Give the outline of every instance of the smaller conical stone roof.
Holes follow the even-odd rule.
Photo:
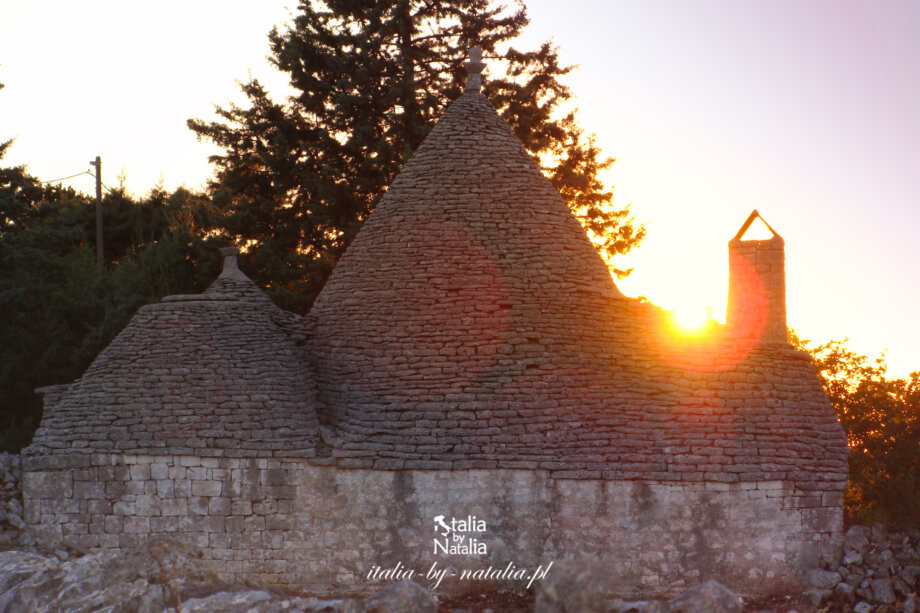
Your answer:
[[[302,351],[288,331],[303,326],[298,316],[278,309],[262,291],[237,268],[234,250],[225,253],[224,273],[202,294],[165,297],[161,302],[142,307],[106,349],[102,351],[82,377],[69,386],[56,403],[48,407],[28,453],[112,452],[213,456],[313,456],[318,432],[313,385]]]

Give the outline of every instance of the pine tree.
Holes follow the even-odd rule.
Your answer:
[[[189,126],[201,138],[212,141],[224,151],[210,158],[216,169],[211,188],[215,204],[223,212],[222,229],[229,238],[249,248],[248,270],[285,307],[305,311],[322,286],[335,263],[387,187],[450,102],[462,94],[465,77],[464,63],[469,47],[481,47],[497,75],[485,81],[483,90],[578,216],[605,258],[627,251],[643,238],[644,228],[633,223],[627,208],[613,208],[612,193],[598,175],[614,161],[603,156],[592,137],[585,137],[572,112],[561,113],[573,95],[559,79],[572,69],[560,64],[556,48],[547,42],[534,51],[520,51],[509,45],[529,22],[522,4],[510,8],[484,0],[323,0],[301,4],[292,24],[269,34],[272,63],[287,75],[295,93],[282,103],[274,101],[260,82],[252,79],[241,85],[249,106],[217,108],[218,121],[189,120]],[[621,276],[629,272],[613,268]]]

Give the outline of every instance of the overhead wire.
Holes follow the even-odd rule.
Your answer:
[[[63,177],[50,180],[39,181],[43,184],[47,184],[54,183],[69,179],[78,177],[84,175],[88,175],[95,178],[95,174],[87,170],[80,173],[75,174],[68,176]],[[103,183],[102,182],[102,186],[107,190],[112,193],[116,193],[116,190]]]
[[[40,183],[45,184],[54,183],[65,180],[78,177],[84,175],[88,175],[94,177],[96,176],[90,171],[86,171],[69,176],[48,180],[40,181]],[[110,192],[115,193],[117,190],[114,189],[103,183],[102,182],[102,186]]]
[[[50,180],[44,181],[39,182],[45,184],[49,183],[53,183],[73,178],[81,176],[85,174],[86,175],[95,176],[88,171],[83,171],[83,172],[68,176]]]

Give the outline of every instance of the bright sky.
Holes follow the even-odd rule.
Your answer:
[[[636,267],[633,275],[617,284],[629,295],[643,295],[666,308],[713,307],[716,318],[723,318],[727,283],[727,242],[755,207],[786,240],[788,321],[804,335],[818,341],[849,336],[853,348],[875,356],[885,348],[894,375],[920,369],[920,252],[915,239],[920,227],[920,3],[909,0],[755,0],[693,0],[571,1],[529,0],[528,47],[552,36],[564,61],[579,65],[568,81],[578,98],[580,122],[617,161],[610,175],[620,204],[632,203],[634,215],[648,227],[648,238],[624,264]],[[268,67],[266,35],[272,24],[285,21],[297,4],[289,0],[162,0],[154,4],[106,0],[0,1],[0,112],[0,140],[17,137],[3,164],[24,163],[43,180],[81,173],[96,154],[102,156],[104,183],[114,186],[123,172],[129,190],[143,194],[161,179],[167,188],[202,185],[211,172],[206,159],[213,150],[185,128],[188,117],[210,117],[214,105],[240,99],[235,82],[250,74],[280,88],[285,81]],[[92,177],[84,175],[66,183],[91,193]]]

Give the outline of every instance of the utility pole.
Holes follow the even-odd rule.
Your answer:
[[[104,268],[103,243],[103,222],[102,199],[101,162],[101,156],[96,156],[95,160],[89,163],[95,167],[95,184],[96,194],[95,198],[96,216],[96,234],[97,260],[100,268]]]

